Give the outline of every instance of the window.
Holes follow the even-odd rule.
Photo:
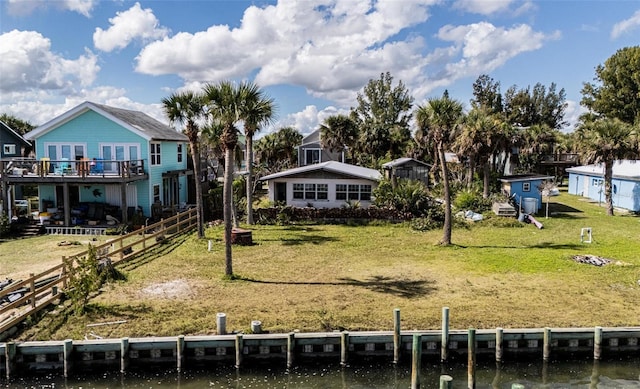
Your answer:
[[[349,185],[341,184],[337,184],[336,187],[336,200],[356,200],[371,201],[371,185],[359,185],[353,184]]]
[[[592,181],[592,186],[601,186],[603,184],[603,180],[601,179],[593,178]]]
[[[300,200],[328,200],[328,184],[317,184],[309,183],[305,184],[297,183],[293,183],[293,198]]]
[[[183,161],[183,145],[182,143],[178,143],[177,146],[177,162],[179,162],[179,163]]]
[[[306,149],[305,152],[305,165],[315,164],[320,162],[320,149]]]
[[[524,184],[523,182],[523,191],[525,192],[529,192],[530,190],[530,184],[529,182],[525,182]]]
[[[12,155],[16,153],[16,145],[14,144],[5,144],[3,148],[4,152],[4,154],[8,155]]]
[[[160,190],[160,185],[158,184],[154,184],[153,187],[153,202],[156,203],[161,203]]]
[[[160,143],[151,143],[150,146],[151,147],[150,151],[151,165],[160,165],[161,163],[161,153],[160,151],[161,147]]]

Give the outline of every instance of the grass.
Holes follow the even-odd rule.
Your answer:
[[[192,234],[160,247],[155,255],[138,258],[120,268],[128,280],[107,285],[91,302],[86,316],[65,318],[61,313],[48,315],[36,326],[22,334],[19,338],[34,340],[49,339],[82,338],[89,332],[86,324],[125,320],[123,324],[92,327],[93,332],[102,337],[215,334],[216,312],[227,313],[227,329],[249,332],[251,320],[262,320],[263,329],[273,332],[352,330],[391,330],[393,308],[401,308],[403,329],[436,329],[440,327],[442,306],[449,306],[451,328],[622,326],[639,326],[640,320],[640,218],[632,216],[606,217],[604,208],[565,193],[551,200],[551,218],[538,217],[545,225],[541,231],[531,225],[520,227],[500,227],[503,223],[492,217],[468,228],[458,228],[453,231],[453,246],[443,247],[436,244],[441,237],[442,231],[415,232],[405,224],[356,226],[306,225],[278,226],[252,226],[254,245],[233,248],[233,264],[238,280],[224,280],[224,250],[222,227],[207,228],[205,240],[199,240]],[[577,254],[592,254],[616,260],[617,264],[600,267],[576,263],[570,257]],[[581,227],[592,227],[594,242],[586,245],[580,242]],[[207,251],[208,240],[214,240],[213,251]],[[14,242],[0,244],[1,253]],[[3,270],[6,263],[2,254],[0,260]]]

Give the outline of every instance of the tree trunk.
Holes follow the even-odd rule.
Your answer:
[[[612,177],[613,161],[608,159],[605,163],[604,186],[606,203],[607,211],[606,211],[608,216],[613,216],[614,212],[612,194]]]
[[[490,186],[490,174],[491,176],[490,164],[488,160],[484,162],[483,167],[483,198],[489,198],[490,192],[489,188]]]
[[[451,213],[451,200],[449,184],[448,169],[446,163],[444,150],[443,145],[439,145],[438,148],[443,184],[445,207],[445,218],[443,232],[443,237],[441,243],[443,245],[451,245],[452,216]]]
[[[469,189],[472,187],[474,175],[475,175],[475,155],[471,155],[470,154],[469,159],[467,182],[467,188]]]
[[[223,213],[225,228],[225,275],[229,276],[233,276],[232,257],[232,245],[231,241],[232,225],[232,213],[233,183],[234,157],[234,147],[225,147],[225,165],[223,191]]]
[[[191,135],[190,138],[190,145],[192,153],[192,160],[194,167],[194,180],[196,196],[197,230],[197,235],[199,239],[204,238],[203,215],[203,207],[202,188],[200,176],[201,171],[200,156],[199,144],[197,139],[193,140]]]
[[[247,223],[253,226],[254,222],[252,205],[253,191],[253,151],[252,153],[253,147],[253,138],[252,140],[253,134],[248,132],[246,135],[246,149],[247,169],[246,186],[247,216]]]

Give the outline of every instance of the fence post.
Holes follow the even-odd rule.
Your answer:
[[[396,364],[400,362],[401,346],[401,332],[400,313],[400,309],[396,308],[394,311],[394,356],[393,362]]]
[[[603,328],[599,326],[596,326],[594,332],[594,360],[600,360],[602,351],[602,340]]]
[[[63,264],[62,269],[62,273],[61,275],[63,283],[63,289],[66,289],[67,285],[67,281],[69,268],[68,270],[67,268],[67,258],[66,256],[62,256],[62,262]]]
[[[543,342],[543,361],[549,361],[550,356],[551,344],[551,330],[549,327],[545,327],[544,331]]]
[[[73,349],[73,344],[71,339],[67,339],[64,341],[63,350],[63,354],[64,378],[69,377],[71,371],[72,365],[71,356]]]
[[[441,346],[441,361],[443,362],[447,360],[448,356],[449,331],[449,307],[442,307],[442,323]]]
[[[125,373],[128,367],[129,357],[129,339],[126,337],[122,338],[121,337],[120,348],[120,358],[121,370],[120,368],[121,373]]]
[[[440,384],[439,388],[442,389],[451,389],[453,386],[453,378],[449,375],[441,375],[440,378]]]
[[[5,366],[6,378],[9,379],[13,370],[15,366],[16,348],[16,344],[13,342],[5,343]]]
[[[349,340],[349,335],[347,331],[343,331],[341,334],[341,360],[340,364],[343,366],[347,365],[348,358]]]
[[[288,334],[287,347],[287,369],[289,369],[293,367],[295,356],[295,334],[296,333],[292,332]]]
[[[243,349],[244,348],[243,343],[243,335],[241,334],[236,334],[235,341],[236,362],[235,367],[239,369],[242,363]]]
[[[412,358],[411,381],[411,389],[420,389],[420,371],[421,365],[422,343],[421,334],[413,334],[412,351]]]
[[[476,373],[476,330],[471,327],[468,331],[468,389],[474,389],[476,386],[476,381],[475,377]]]
[[[30,272],[29,276],[31,281],[30,282],[30,288],[31,294],[30,292],[31,298],[31,305],[32,309],[36,309],[36,297],[37,295],[35,285],[35,278],[34,280],[35,274]]]
[[[495,348],[495,358],[496,362],[500,362],[502,361],[503,353],[503,328],[499,327],[497,329],[496,327]]]

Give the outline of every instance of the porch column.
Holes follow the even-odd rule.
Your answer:
[[[5,177],[6,173],[2,175],[1,189],[2,193],[0,195],[0,199],[2,202],[2,208],[0,208],[0,212],[7,212],[8,215],[8,210],[11,208],[7,206],[8,198],[8,185],[7,185]]]
[[[70,226],[71,224],[71,211],[70,207],[69,188],[69,183],[64,181],[63,186],[63,196],[64,218],[64,222],[65,226]]]
[[[121,186],[121,213],[122,223],[124,224],[128,223],[128,219],[127,208],[128,208],[127,201],[127,183],[122,183]]]

